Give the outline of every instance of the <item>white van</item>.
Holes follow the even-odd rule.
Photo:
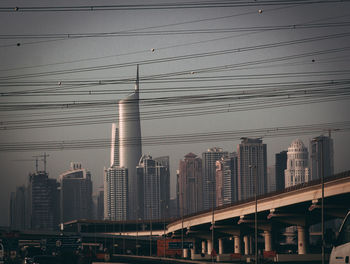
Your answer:
[[[350,215],[350,211],[349,211],[344,220],[340,228],[339,234],[333,247],[330,257],[330,264],[346,263],[350,263]]]
[[[0,264],[3,264],[4,262],[4,247],[2,243],[0,241]]]

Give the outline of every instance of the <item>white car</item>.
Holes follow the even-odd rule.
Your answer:
[[[330,257],[330,264],[346,263],[350,263],[350,211],[349,211],[342,224],[340,228],[339,234],[333,247]]]
[[[4,262],[4,247],[2,243],[0,243],[0,264],[3,264]]]

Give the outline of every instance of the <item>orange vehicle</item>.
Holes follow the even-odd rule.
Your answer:
[[[189,241],[183,241],[183,243],[181,239],[161,239],[157,240],[157,256],[162,257],[162,256],[169,257],[178,257],[182,256],[182,246],[183,248],[187,248],[189,249],[193,247],[193,242]]]

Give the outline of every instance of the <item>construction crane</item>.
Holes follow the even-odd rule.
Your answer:
[[[49,157],[49,154],[46,154],[46,151],[45,153],[40,155],[37,155],[31,156],[35,159],[21,159],[11,160],[13,161],[30,162],[35,161],[35,170],[36,172],[40,171],[38,170],[38,166],[39,158],[43,158],[40,160],[44,162],[44,171],[46,174],[47,157]]]

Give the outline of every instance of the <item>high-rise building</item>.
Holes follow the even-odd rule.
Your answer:
[[[169,207],[170,199],[170,187],[169,183],[170,181],[169,176],[168,169],[159,162],[155,160],[149,155],[143,155],[137,167],[137,192],[138,196],[137,199],[139,202],[135,212],[138,217],[144,219],[161,219],[166,217],[167,207]]]
[[[295,139],[291,144],[288,149],[287,156],[287,167],[285,171],[285,187],[288,187],[309,181],[308,155],[308,150],[300,139]]]
[[[104,170],[104,219],[120,221],[128,219],[128,205],[129,207],[128,198],[128,169],[121,167],[111,167]]]
[[[169,156],[161,156],[153,159],[160,164],[160,165],[165,167],[165,172],[164,172],[166,176],[165,175],[166,182],[164,183],[167,187],[165,188],[169,188],[169,195],[167,194],[166,196],[169,200],[166,200],[162,205],[164,208],[164,213],[163,217],[167,218],[170,216],[170,160]]]
[[[11,194],[10,205],[10,226],[12,229],[19,230],[23,230],[27,228],[28,228],[28,224],[26,220],[27,220],[26,211],[28,201],[27,200],[27,188],[24,186],[20,186],[16,188],[16,192],[12,192]]]
[[[169,218],[178,218],[180,216],[179,211],[178,205],[178,201],[177,197],[175,198],[170,198],[169,207],[169,212],[168,214]]]
[[[60,199],[61,219],[62,223],[73,220],[82,219],[92,219],[92,185],[91,176],[90,172],[83,168],[82,167],[81,163],[75,162],[70,162],[70,169],[59,176],[61,187]]]
[[[202,153],[202,164],[203,186],[203,202],[205,210],[216,206],[215,201],[216,203],[216,195],[215,191],[216,187],[216,161],[222,157],[228,155],[228,151],[223,151],[223,149],[214,147],[209,149],[205,152]]]
[[[135,91],[126,98],[119,101],[119,165],[123,168],[128,169],[128,196],[129,219],[136,219],[136,213],[134,209],[138,205],[137,196],[136,167],[140,160],[142,151],[141,146],[141,129],[140,124],[139,101],[139,71],[137,65],[137,74],[135,87]]]
[[[202,165],[202,159],[193,153],[189,153],[185,156],[184,160],[180,160],[178,175],[178,195],[179,211],[180,215],[186,215],[194,213],[203,210],[203,188]]]
[[[256,191],[257,195],[267,193],[267,155],[266,144],[263,144],[261,139],[242,138],[241,144],[239,144],[237,154],[238,152],[238,200],[243,200],[254,196]],[[255,179],[257,179],[257,189]]]
[[[330,137],[324,136],[319,136],[310,141],[310,158],[311,180],[320,179],[323,171],[325,178],[334,174],[334,158],[333,145],[333,141]],[[323,167],[321,166],[323,162]]]
[[[110,167],[116,166],[114,167],[116,167],[120,165],[119,162],[119,130],[118,125],[117,123],[113,123],[112,126],[112,131],[111,144]]]
[[[237,162],[237,153],[233,152],[227,156],[223,156],[220,160],[216,161],[216,205],[219,206],[226,204],[230,204],[237,201],[237,195],[238,197],[237,188],[238,188],[237,183],[238,178],[237,177],[238,173]]]
[[[285,177],[284,172],[287,167],[287,151],[281,151],[280,153],[276,153],[275,158],[275,168],[276,186],[276,191],[283,190],[285,187]]]
[[[29,191],[29,201],[30,225],[32,229],[43,230],[54,230],[58,228],[59,218],[59,192],[58,188],[59,184],[57,183],[56,179],[49,179],[47,172],[40,171],[29,175],[29,183],[28,187]]]
[[[97,196],[97,203],[96,218],[99,220],[103,220],[104,218],[104,191],[102,187],[102,190],[99,190]]]
[[[272,165],[267,167],[267,193],[273,192],[276,191],[276,180],[275,169],[275,165]]]

